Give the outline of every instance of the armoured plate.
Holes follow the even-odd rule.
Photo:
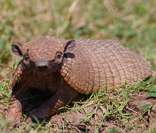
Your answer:
[[[71,49],[68,50],[74,54],[74,58],[67,59],[65,60],[61,70],[61,74],[69,85],[70,85],[76,90],[81,93],[89,93],[94,92],[102,88],[109,89],[118,87],[127,83],[127,84],[131,84],[137,81],[143,80],[144,79],[152,75],[152,70],[151,72],[150,66],[144,59],[143,57],[133,52],[119,44],[119,42],[115,40],[76,40],[76,44],[74,48],[70,50]]]

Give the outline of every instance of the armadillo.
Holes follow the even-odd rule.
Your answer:
[[[12,50],[15,54],[20,56],[22,58],[16,69],[12,83],[11,87],[14,101],[8,112],[7,116],[10,118],[15,116],[17,120],[17,114],[21,115],[22,107],[19,101],[18,96],[22,95],[28,88],[32,88],[34,87],[38,89],[44,90],[48,89],[55,94],[38,107],[34,109],[29,113],[32,118],[34,116],[38,118],[46,118],[56,114],[59,108],[69,103],[74,99],[78,97],[79,94],[87,94],[95,92],[102,89],[114,89],[126,84],[132,84],[145,79],[152,76],[152,71],[150,65],[142,56],[135,53],[128,49],[123,47],[117,40],[78,40],[70,40],[60,39],[53,37],[45,36],[47,37],[40,37],[33,40],[22,44],[20,43],[14,43],[12,46]],[[13,107],[17,108],[16,111]]]

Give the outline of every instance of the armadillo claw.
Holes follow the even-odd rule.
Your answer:
[[[49,107],[48,109],[48,107],[46,108],[36,108],[34,109],[30,112],[29,117],[33,120],[42,120],[48,117],[49,117],[48,114]]]
[[[13,123],[16,122],[14,123],[19,123],[21,119],[22,115],[22,106],[19,100],[12,98],[13,102],[9,107],[5,114],[5,116],[9,122]]]

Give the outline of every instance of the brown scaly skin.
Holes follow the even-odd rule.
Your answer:
[[[13,52],[16,53],[22,57],[21,62],[17,68],[11,89],[12,87],[13,91],[13,97],[15,98],[13,103],[13,107],[11,106],[8,114],[12,114],[12,116],[18,116],[15,114],[19,114],[19,119],[21,115],[21,109],[22,105],[19,105],[19,98],[27,89],[36,87],[35,88],[43,90],[47,89],[56,94],[51,97],[40,106],[31,111],[30,116],[32,117],[34,116],[38,118],[46,118],[55,114],[59,108],[65,105],[70,102],[77,97],[79,93],[85,94],[94,92],[102,88],[106,89],[115,88],[125,84],[126,83],[131,84],[144,79],[151,76],[152,72],[149,65],[142,57],[119,45],[118,41],[106,40],[76,40],[66,41],[62,39],[58,39],[50,37],[41,37],[30,42],[23,44],[19,44],[13,45]],[[17,107],[14,105],[18,103]],[[14,108],[14,107],[16,107],[16,112]]]
[[[76,40],[75,43],[75,47],[72,49],[68,49],[68,52],[74,53],[75,57],[76,58],[68,59],[64,62],[61,70],[61,74],[64,78],[67,83],[80,93],[84,93],[85,94],[95,92],[100,89],[108,89],[108,90],[116,88],[121,86],[127,83],[128,84],[132,84],[138,81],[144,80],[146,78],[151,76],[152,74],[151,68],[149,64],[144,59],[141,55],[139,55],[134,52],[133,52],[119,44],[119,42],[114,40]]]

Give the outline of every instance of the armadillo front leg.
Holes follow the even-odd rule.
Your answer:
[[[10,122],[14,122],[16,124],[20,123],[20,120],[22,116],[23,107],[22,104],[22,97],[19,96],[22,96],[24,94],[25,90],[26,89],[23,89],[22,87],[20,88],[16,90],[14,90],[16,91],[12,93],[12,95],[11,102],[12,100],[11,104],[8,109],[6,113],[6,117]]]
[[[20,123],[20,120],[22,116],[22,105],[21,100],[19,96],[23,94],[21,90],[23,90],[23,85],[22,87],[21,83],[17,83],[17,80],[15,83],[15,79],[12,85],[12,89],[13,87],[12,91],[11,104],[7,110],[5,115],[9,122],[16,124]]]
[[[57,91],[55,95],[50,98],[40,106],[37,108],[31,111],[30,116],[31,118],[35,118],[34,117],[39,119],[43,119],[48,118],[53,115],[57,113],[59,108],[64,106],[65,105],[69,103],[78,96],[78,92],[77,92],[73,89],[69,87],[65,87],[67,88],[62,88]]]
[[[18,99],[14,98],[12,98],[13,102],[9,108],[6,113],[6,118],[7,118],[9,122],[16,124],[20,123],[20,121],[22,114],[22,107],[21,103]]]

